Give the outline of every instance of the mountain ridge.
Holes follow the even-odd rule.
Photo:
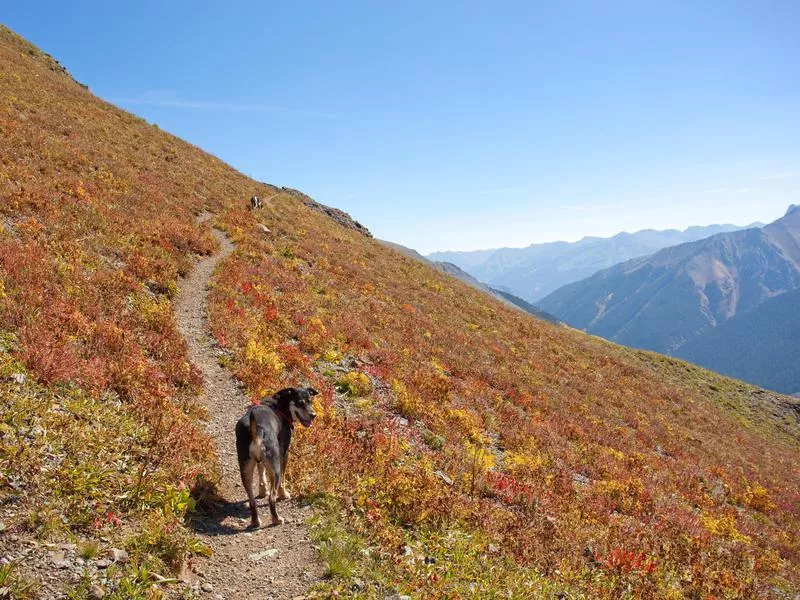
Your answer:
[[[597,273],[589,278],[563,287],[539,302],[540,306],[575,327],[629,346],[682,355],[680,348],[737,315],[746,314],[772,298],[800,287],[800,211],[790,207],[785,216],[759,229],[750,229],[718,234],[705,239],[663,249],[648,257],[633,259]],[[708,366],[716,363],[710,358],[699,362]],[[695,350],[691,356],[699,357]]]
[[[453,262],[480,280],[499,288],[505,289],[533,303],[566,284],[583,279],[600,270],[630,259],[649,255],[663,248],[703,238],[717,233],[758,227],[760,222],[743,227],[729,224],[702,226],[690,226],[683,230],[671,229],[662,230],[644,229],[632,233],[622,232],[609,237],[586,236],[577,242],[567,242],[559,241],[532,245],[522,248],[503,248],[470,252],[439,252],[430,254],[428,258]]]

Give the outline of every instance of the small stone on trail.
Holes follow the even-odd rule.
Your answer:
[[[95,562],[95,566],[99,569],[104,569],[110,566],[111,565],[111,561],[107,559],[100,559]]]
[[[69,568],[71,565],[70,561],[65,558],[64,552],[54,552],[51,554],[53,565],[60,569]]]
[[[204,592],[208,593],[212,592],[214,588],[212,584],[208,582],[204,582],[201,586],[201,588]]]
[[[271,233],[271,230],[269,228],[262,224],[259,224],[259,227],[263,233],[267,234]]]
[[[248,559],[253,562],[258,562],[266,558],[273,558],[277,556],[279,552],[277,549],[272,548],[261,552],[255,553],[248,555]]]

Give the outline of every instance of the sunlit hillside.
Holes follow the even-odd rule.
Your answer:
[[[198,149],[97,98],[73,80],[50,58],[4,29],[0,35],[0,481],[0,555],[28,538],[90,544],[103,537],[127,548],[133,559],[116,577],[141,595],[154,583],[141,568],[177,570],[185,558],[205,551],[181,523],[194,501],[217,477],[211,441],[202,433],[204,413],[195,401],[200,381],[175,326],[172,301],[181,276],[191,270],[194,255],[214,251],[211,225],[225,230],[237,248],[214,279],[209,314],[222,359],[255,398],[290,384],[308,382],[321,391],[318,423],[298,433],[290,479],[317,509],[314,531],[330,576],[323,593],[382,598],[390,587],[415,597],[793,598],[800,590],[800,433],[795,402],[657,355],[630,351],[570,329],[537,320],[308,207],[297,194],[255,182]],[[27,575],[21,566],[7,577],[24,596]],[[266,200],[263,211],[247,211],[247,199],[255,193]],[[202,225],[195,218],[206,211],[215,215]]]

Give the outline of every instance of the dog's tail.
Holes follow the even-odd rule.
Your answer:
[[[253,410],[250,411],[249,422],[250,434],[251,442],[255,442],[258,437],[256,418]]]

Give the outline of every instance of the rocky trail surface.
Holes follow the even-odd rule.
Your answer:
[[[213,230],[221,248],[215,253],[199,260],[190,274],[181,284],[175,308],[179,330],[186,340],[190,359],[203,373],[204,391],[200,399],[211,415],[206,428],[214,439],[222,473],[220,494],[231,502],[221,508],[218,514],[205,516],[193,523],[199,539],[214,550],[210,558],[194,559],[191,572],[185,574],[191,588],[209,598],[219,598],[291,600],[304,597],[307,591],[322,576],[322,568],[310,541],[306,522],[311,513],[309,508],[293,500],[279,503],[279,512],[287,521],[281,526],[248,530],[249,518],[245,491],[241,485],[235,449],[234,426],[250,402],[230,374],[219,363],[220,353],[210,335],[206,313],[209,282],[216,266],[234,251],[234,246],[221,231]],[[266,500],[259,500],[259,509],[262,513],[262,522],[269,522]]]

